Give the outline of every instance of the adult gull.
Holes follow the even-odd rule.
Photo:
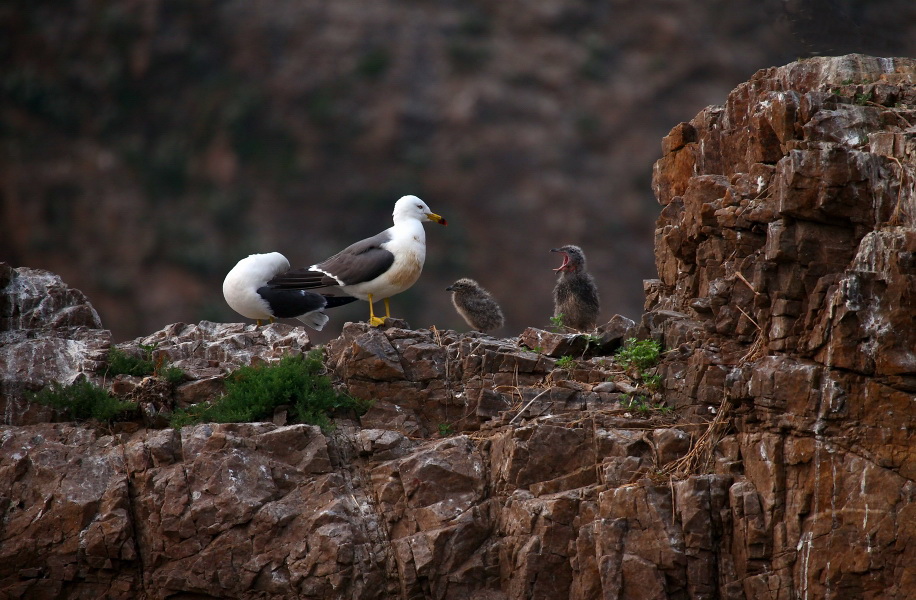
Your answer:
[[[369,323],[373,326],[381,326],[390,315],[389,298],[410,288],[418,280],[424,264],[426,251],[424,222],[430,221],[446,225],[444,218],[432,212],[425,202],[413,195],[401,197],[395,204],[393,215],[393,226],[378,234],[355,243],[327,259],[306,268],[292,270],[276,275],[268,284],[278,289],[312,289],[336,286],[345,294],[369,302]],[[373,303],[380,299],[384,301],[386,317],[378,317],[374,314]]]

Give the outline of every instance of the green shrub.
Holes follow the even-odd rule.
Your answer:
[[[653,367],[657,365],[660,359],[661,346],[653,340],[638,340],[635,338],[630,338],[625,341],[623,346],[616,352],[616,361],[621,365],[625,367],[633,366],[642,371]]]
[[[156,376],[160,377],[172,385],[177,385],[185,381],[186,376],[184,371],[178,367],[165,363],[156,371]]]
[[[125,374],[135,376],[142,376],[154,374],[155,366],[149,355],[151,351],[149,353],[145,352],[145,358],[139,358],[131,355],[116,347],[112,347],[109,352],[109,361],[107,371],[107,375],[112,375]],[[146,348],[141,345],[141,349]]]
[[[176,427],[203,422],[214,422],[225,423],[263,421],[271,419],[276,408],[283,405],[290,405],[292,415],[296,421],[321,426],[324,430],[331,427],[329,415],[339,409],[350,409],[361,413],[368,409],[367,403],[335,391],[329,378],[325,375],[321,349],[315,349],[307,355],[289,356],[274,365],[243,367],[233,372],[227,380],[225,394],[211,403],[202,403],[174,413],[171,424]]]
[[[67,386],[54,382],[39,392],[30,396],[29,400],[64,411],[72,418],[76,420],[83,420],[91,418],[105,422],[109,422],[136,410],[136,404],[124,401],[111,395],[107,390],[93,384],[87,380],[82,380]]]

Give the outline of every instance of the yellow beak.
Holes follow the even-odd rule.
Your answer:
[[[438,223],[442,225],[447,225],[446,219],[437,214],[433,213],[426,213],[426,217],[430,220]]]

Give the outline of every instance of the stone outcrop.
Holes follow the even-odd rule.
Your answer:
[[[71,383],[77,379],[93,373],[103,365],[110,345],[110,333],[102,328],[98,314],[81,292],[66,285],[57,275],[39,270],[24,268],[15,269],[5,263],[0,263],[0,409],[5,424],[17,424],[42,421],[49,418],[50,410],[24,402],[25,392],[38,390],[52,382]]]
[[[662,366],[666,400],[697,415],[727,399],[733,412],[735,451],[743,463],[743,477],[728,490],[734,526],[729,539],[735,582],[722,588],[751,597],[910,597],[916,587],[916,568],[912,566],[916,451],[916,320],[916,61],[852,55],[833,59],[812,59],[762,71],[733,91],[725,105],[707,108],[690,122],[675,127],[663,143],[664,155],[655,167],[654,186],[663,209],[655,235],[659,280],[647,282],[647,323],[656,323],[667,348],[685,348]]]
[[[104,425],[40,422],[39,414],[0,431],[0,596],[37,598],[280,598],[671,599],[910,598],[916,586],[916,455],[916,377],[913,314],[916,195],[916,61],[848,57],[808,60],[760,72],[730,95],[724,106],[709,108],[665,138],[653,183],[663,208],[656,233],[659,279],[646,282],[646,311],[638,325],[619,316],[590,337],[528,329],[515,339],[409,327],[401,321],[381,330],[352,322],[326,348],[328,371],[342,390],[375,402],[365,415],[338,418],[334,431],[283,422],[154,429],[141,423]],[[157,411],[213,398],[227,373],[241,364],[270,361],[311,347],[302,328],[203,323],[174,325],[119,347],[129,353],[143,347],[185,370],[185,380],[171,387],[100,376],[104,363],[62,361],[53,372],[81,375],[127,393],[158,389]],[[56,314],[86,300],[75,295],[33,321],[22,317],[1,334],[36,341],[74,331],[108,340],[97,321],[51,326]],[[659,383],[618,363],[612,350],[632,334],[662,341],[667,352],[657,369]],[[18,270],[14,289],[7,269],[3,319],[25,312],[25,283],[48,275]],[[21,391],[3,382],[4,401]],[[16,370],[1,375],[15,384]]]
[[[36,269],[15,268],[0,262],[0,410],[5,425],[37,424],[54,418],[48,409],[26,401],[27,393],[39,390],[54,381],[67,385],[81,378],[107,386],[120,396],[140,392],[146,387],[155,388],[162,398],[158,408],[182,407],[205,400],[222,390],[222,381],[229,372],[241,366],[275,361],[288,354],[311,349],[311,341],[303,329],[279,323],[260,328],[242,324],[221,324],[203,321],[198,324],[176,323],[145,337],[117,345],[119,349],[140,358],[147,348],[151,359],[158,364],[167,363],[183,370],[186,381],[174,388],[146,379],[121,375],[108,377],[106,370],[111,343],[110,333],[103,329],[97,312],[81,292],[66,285],[57,275]]]
[[[605,406],[620,399],[616,386],[606,384],[614,375],[613,367],[605,356],[589,356],[586,336],[527,329],[519,339],[500,340],[481,334],[458,334],[453,331],[416,331],[394,328],[379,331],[362,324],[348,323],[339,338],[328,344],[328,365],[354,396],[374,400],[374,405],[361,419],[362,426],[395,430],[407,436],[428,437],[447,425],[450,430],[472,431],[502,423],[508,419]],[[564,356],[569,364],[563,367],[557,365]],[[521,409],[509,414],[516,405]]]

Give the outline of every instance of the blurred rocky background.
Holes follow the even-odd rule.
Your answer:
[[[0,14],[0,261],[53,271],[87,294],[116,341],[136,337],[175,321],[240,321],[221,299],[221,279],[236,261],[252,252],[281,251],[297,266],[305,266],[389,225],[392,204],[402,194],[415,193],[451,222],[447,228],[429,225],[427,269],[417,286],[393,301],[393,311],[416,327],[463,327],[443,288],[460,276],[474,277],[502,301],[507,316],[506,335],[548,324],[557,258],[548,249],[567,243],[583,246],[602,293],[604,319],[618,312],[638,319],[643,303],[642,279],[654,277],[652,234],[659,209],[650,189],[652,163],[661,156],[660,140],[673,126],[721,99],[757,70],[805,57],[860,52],[882,56],[916,56],[916,4],[911,0],[765,0],[748,4],[716,0],[446,2],[375,0],[151,1],[4,1]],[[337,336],[344,321],[366,319],[364,302],[338,309],[320,340]]]

